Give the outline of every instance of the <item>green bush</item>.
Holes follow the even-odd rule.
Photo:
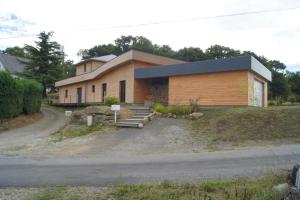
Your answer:
[[[192,113],[192,107],[190,106],[163,106],[162,104],[156,103],[158,104],[154,104],[153,107],[154,110],[160,113],[167,114],[169,113],[179,115],[186,115]]]
[[[22,85],[18,84],[17,83],[14,78],[9,75],[8,73],[4,72],[0,72],[0,120],[1,120],[14,117],[21,113],[23,89]]]
[[[23,97],[23,112],[26,114],[32,114],[40,111],[42,100],[43,87],[42,86],[40,83],[34,80],[23,79],[18,81],[23,85],[23,92],[24,90]]]
[[[108,96],[104,98],[104,104],[108,106],[110,106],[114,104],[117,104],[119,101],[117,97],[112,96]]]

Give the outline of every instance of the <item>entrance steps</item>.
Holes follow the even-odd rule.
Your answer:
[[[119,127],[131,127],[140,128],[144,127],[145,124],[154,119],[154,114],[152,110],[148,107],[141,106],[137,107],[133,107],[129,109],[136,113],[131,117],[127,119],[121,120],[116,124],[118,128]]]

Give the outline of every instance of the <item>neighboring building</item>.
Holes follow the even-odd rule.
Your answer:
[[[175,105],[189,105],[191,100],[197,100],[200,105],[222,105],[226,106],[230,105],[251,106],[267,106],[268,97],[267,92],[268,81],[271,81],[271,72],[252,56],[243,56],[225,59],[200,61],[194,62],[187,62],[133,50],[131,50],[117,57],[110,55],[106,59],[94,58],[82,61],[77,64],[76,76],[55,83],[59,90],[59,103],[79,103],[102,102],[105,96],[114,96],[118,97],[121,103],[127,103],[142,104],[148,100],[158,99],[164,103]]]
[[[14,56],[0,52],[0,71],[6,71],[12,74],[16,74],[21,73],[24,71],[25,65],[22,61],[27,61],[25,60],[27,59]]]

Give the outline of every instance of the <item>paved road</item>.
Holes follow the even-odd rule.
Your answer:
[[[0,133],[0,151],[2,150],[11,149],[15,147],[18,147],[22,145],[33,145],[39,143],[44,140],[48,138],[50,134],[54,132],[64,125],[65,121],[64,113],[55,109],[48,107],[42,107],[43,118],[36,123],[29,125],[25,127],[14,129]]]
[[[287,146],[277,147],[266,149],[258,149],[222,152],[195,154],[182,154],[154,156],[147,156],[136,158],[117,158],[105,159],[100,157],[90,158],[41,159],[37,160],[32,159],[14,158],[0,158],[0,187],[19,186],[69,185],[83,185],[104,186],[123,183],[148,183],[162,181],[189,182],[199,182],[214,179],[223,179],[258,176],[271,170],[286,169],[291,169],[294,164],[300,161],[300,145]]]

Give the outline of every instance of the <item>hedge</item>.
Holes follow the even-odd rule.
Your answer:
[[[15,79],[11,77],[8,73],[4,72],[0,72],[0,121],[1,119],[10,118],[16,116],[22,112],[21,105],[22,105],[23,91],[23,87],[15,81]]]
[[[23,79],[18,81],[21,82],[23,86],[23,112],[26,114],[32,114],[38,112],[40,112],[40,110],[42,99],[43,88],[41,84],[34,80],[29,80]]]
[[[179,115],[186,115],[192,113],[192,107],[190,106],[174,106],[176,105],[165,106],[159,103],[157,103],[153,105],[153,109],[158,112],[160,113],[167,114],[169,113]]]
[[[4,119],[15,117],[21,113],[30,114],[40,111],[42,96],[43,89],[41,84],[33,80],[25,80],[27,79],[18,80],[12,77],[6,72],[0,72],[0,121]]]

